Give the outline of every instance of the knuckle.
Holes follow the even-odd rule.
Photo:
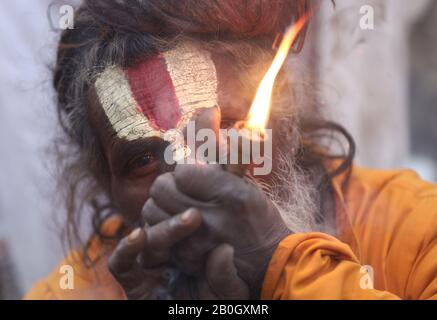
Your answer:
[[[179,230],[181,229],[180,220],[180,216],[176,216],[166,221],[164,228],[161,229],[162,233],[161,233],[163,237],[166,237],[172,240],[174,240],[177,238]]]
[[[165,173],[157,177],[151,187],[150,191],[150,195],[153,196],[159,196],[162,191],[166,189],[167,186],[172,178],[172,174],[170,173]]]
[[[142,215],[143,224],[154,224],[155,220],[154,216],[156,215],[157,207],[153,199],[151,198],[149,198],[143,208]]]
[[[239,208],[244,207],[251,197],[250,198],[250,193],[247,188],[243,187],[243,188],[230,184],[227,184],[224,188],[222,195],[223,200],[226,200],[231,206]]]
[[[163,243],[166,243],[169,239],[171,235],[168,229],[168,221],[165,221],[165,222],[156,227],[149,230],[149,249],[152,250],[161,249]]]
[[[184,181],[193,177],[193,175],[195,176],[203,174],[206,169],[207,171],[207,165],[196,163],[192,164],[178,164],[174,172],[175,177],[177,181],[181,181],[180,180]]]
[[[166,222],[163,227],[164,228],[160,228],[157,233],[157,238],[161,239],[160,243],[165,243],[166,241],[166,240],[170,239],[170,240],[174,238],[174,234],[170,222],[166,221]]]

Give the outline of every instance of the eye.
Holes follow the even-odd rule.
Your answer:
[[[151,165],[152,164],[156,161],[156,159],[154,155],[150,153],[147,153],[141,157],[136,161],[135,162],[135,167],[138,168],[139,168]]]
[[[146,154],[139,155],[129,163],[126,171],[129,176],[135,177],[139,177],[148,175],[156,171],[158,167],[159,162],[156,157],[153,153],[144,153]]]

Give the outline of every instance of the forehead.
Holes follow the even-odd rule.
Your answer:
[[[172,50],[150,57],[141,61],[133,67],[126,69],[114,66],[108,66],[97,78],[95,84],[95,90],[101,106],[118,137],[130,140],[151,137],[162,137],[167,130],[174,128],[181,129],[185,127],[195,111],[201,108],[211,108],[218,105],[217,87],[218,83],[216,68],[208,52],[201,49],[193,43],[187,42],[180,44]]]

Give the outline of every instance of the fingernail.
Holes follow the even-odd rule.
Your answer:
[[[186,224],[189,223],[193,215],[193,210],[191,209],[189,209],[183,213],[181,217],[181,219],[180,219],[182,224]]]
[[[128,241],[131,242],[135,242],[140,236],[141,232],[141,228],[137,228],[133,231],[132,231],[128,237]]]

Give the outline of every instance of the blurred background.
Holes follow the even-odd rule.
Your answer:
[[[310,26],[310,34],[303,53],[298,58],[311,73],[318,86],[326,115],[347,126],[358,144],[357,162],[361,165],[380,168],[413,168],[426,180],[437,182],[437,0],[337,0],[335,10],[329,0],[322,0],[321,10]],[[51,88],[50,67],[53,63],[58,35],[59,5],[77,2],[40,0],[36,1],[20,0],[10,1],[0,0],[0,118],[2,122],[0,126],[0,298],[19,298],[38,279],[48,274],[64,254],[58,236],[55,217],[63,214],[62,207],[57,207],[53,164],[49,149],[56,132],[56,121],[53,92]],[[373,13],[374,28],[363,28],[360,22],[369,11],[362,6],[370,6]],[[370,20],[364,25],[369,27]]]

